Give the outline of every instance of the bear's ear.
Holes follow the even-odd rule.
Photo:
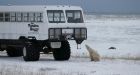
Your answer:
[[[87,47],[89,46],[85,44],[86,49]]]
[[[91,48],[87,45],[85,45],[87,49],[89,49]]]
[[[91,52],[91,48],[87,45],[85,45],[87,50],[90,52]]]

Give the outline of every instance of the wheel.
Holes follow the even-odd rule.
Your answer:
[[[26,61],[38,61],[40,57],[40,52],[38,48],[32,45],[28,45],[28,46],[23,47],[23,59]]]
[[[7,55],[10,57],[18,57],[23,55],[23,52],[21,47],[16,47],[18,48],[14,47],[8,47],[6,51],[7,51]]]
[[[53,51],[53,55],[55,60],[69,60],[71,52],[70,50],[70,46],[68,41],[62,41],[61,43],[61,47],[58,49],[54,49]]]

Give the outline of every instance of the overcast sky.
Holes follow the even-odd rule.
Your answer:
[[[54,5],[58,5],[56,4],[61,5],[59,4],[63,5],[61,4],[66,5],[79,5],[83,7],[86,12],[95,12],[99,13],[106,12],[112,13],[110,12],[117,13],[140,13],[140,0],[0,0],[0,5],[6,5],[10,4],[15,5],[43,5],[41,4],[45,5],[43,4]]]

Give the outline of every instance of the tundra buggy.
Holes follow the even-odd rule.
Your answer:
[[[75,40],[77,44],[81,44],[83,41],[87,39],[87,28],[85,27],[84,20],[83,12],[81,7],[75,6],[62,6],[58,5],[54,6],[48,6],[44,5],[40,6],[33,6],[35,5],[29,6],[22,5],[24,6],[16,6],[12,5],[14,6],[0,6],[0,51],[2,51],[6,50],[8,56],[10,57],[14,57],[23,56],[23,59],[26,61],[35,61],[39,60],[40,56],[40,52],[42,52],[46,53],[50,51],[52,52],[55,60],[68,60],[70,57],[71,52],[70,47],[68,40]]]

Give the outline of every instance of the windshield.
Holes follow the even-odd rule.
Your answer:
[[[47,10],[47,12],[49,23],[65,23],[65,19],[64,14],[62,10]]]
[[[82,12],[79,10],[66,10],[67,22],[70,23],[83,23],[83,19]]]

